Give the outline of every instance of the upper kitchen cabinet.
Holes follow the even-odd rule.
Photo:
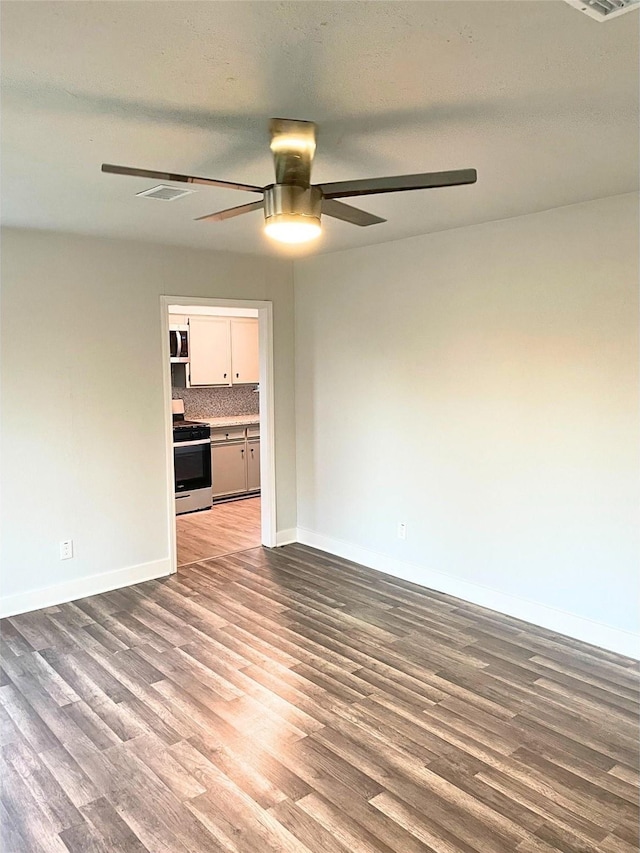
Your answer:
[[[204,316],[189,316],[190,363],[190,386],[231,385],[230,342],[230,326],[228,318]]]
[[[259,355],[258,320],[247,318],[230,318],[231,355],[232,383],[259,383]]]
[[[259,377],[258,319],[250,318],[237,318],[202,316],[191,315],[189,319],[190,337],[190,387],[199,386],[226,385],[249,383],[258,383]]]

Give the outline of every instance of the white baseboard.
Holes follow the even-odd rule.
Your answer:
[[[298,541],[297,536],[298,532],[296,528],[292,528],[279,531],[276,534],[276,548],[284,545],[291,544]]]
[[[39,589],[0,598],[0,618],[8,617],[59,604],[65,603],[89,596],[109,591],[165,576],[170,574],[170,559],[149,562],[122,569],[90,576]]]
[[[640,660],[640,636],[593,620],[448,575],[413,563],[405,562],[342,540],[326,536],[304,528],[293,528],[277,532],[276,547],[298,542],[379,571],[505,614],[574,638]],[[4,618],[170,575],[170,559],[165,559],[95,575],[40,589],[0,598],[0,617]]]
[[[502,613],[559,633],[636,659],[640,659],[640,635],[612,627],[605,624],[536,602],[467,581],[412,563],[399,560],[345,541],[326,536],[304,528],[297,528],[297,542],[304,544],[385,573]]]

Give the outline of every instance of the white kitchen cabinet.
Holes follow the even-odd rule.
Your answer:
[[[184,326],[188,324],[188,319],[186,315],[169,314],[169,326]]]
[[[220,427],[212,430],[211,443],[213,494],[214,498],[228,497],[260,492],[260,436],[249,437],[247,427],[235,427]]]
[[[260,490],[260,439],[252,439],[247,441],[247,490],[251,492]]]
[[[212,461],[212,475],[213,497],[229,496],[247,492],[246,441],[237,442],[212,443],[211,447]]]
[[[199,316],[189,316],[190,338],[190,387],[219,385],[250,384],[259,382],[258,320],[251,318],[238,318]]]
[[[259,382],[259,352],[258,323],[257,319],[245,318],[230,318],[231,361],[232,383],[234,384]]]
[[[199,386],[224,385],[231,385],[230,343],[230,326],[228,317],[191,316],[189,320],[190,366],[190,387]]]

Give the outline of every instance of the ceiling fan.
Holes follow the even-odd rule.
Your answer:
[[[260,194],[262,199],[197,218],[201,220],[221,221],[260,209],[264,211],[266,233],[273,238],[286,243],[302,243],[321,234],[321,214],[361,226],[367,226],[385,222],[383,218],[346,204],[336,199],[367,195],[470,184],[477,181],[476,169],[469,169],[326,183],[312,185],[310,179],[316,144],[317,127],[313,122],[275,118],[270,121],[271,150],[274,158],[275,182],[263,187],[199,177],[104,164],[102,172],[234,189]]]

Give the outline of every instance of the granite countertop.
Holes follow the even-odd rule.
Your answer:
[[[207,424],[211,426],[211,428],[237,426],[258,425],[260,421],[259,414],[254,415],[241,415],[206,418],[190,418],[190,420]]]

